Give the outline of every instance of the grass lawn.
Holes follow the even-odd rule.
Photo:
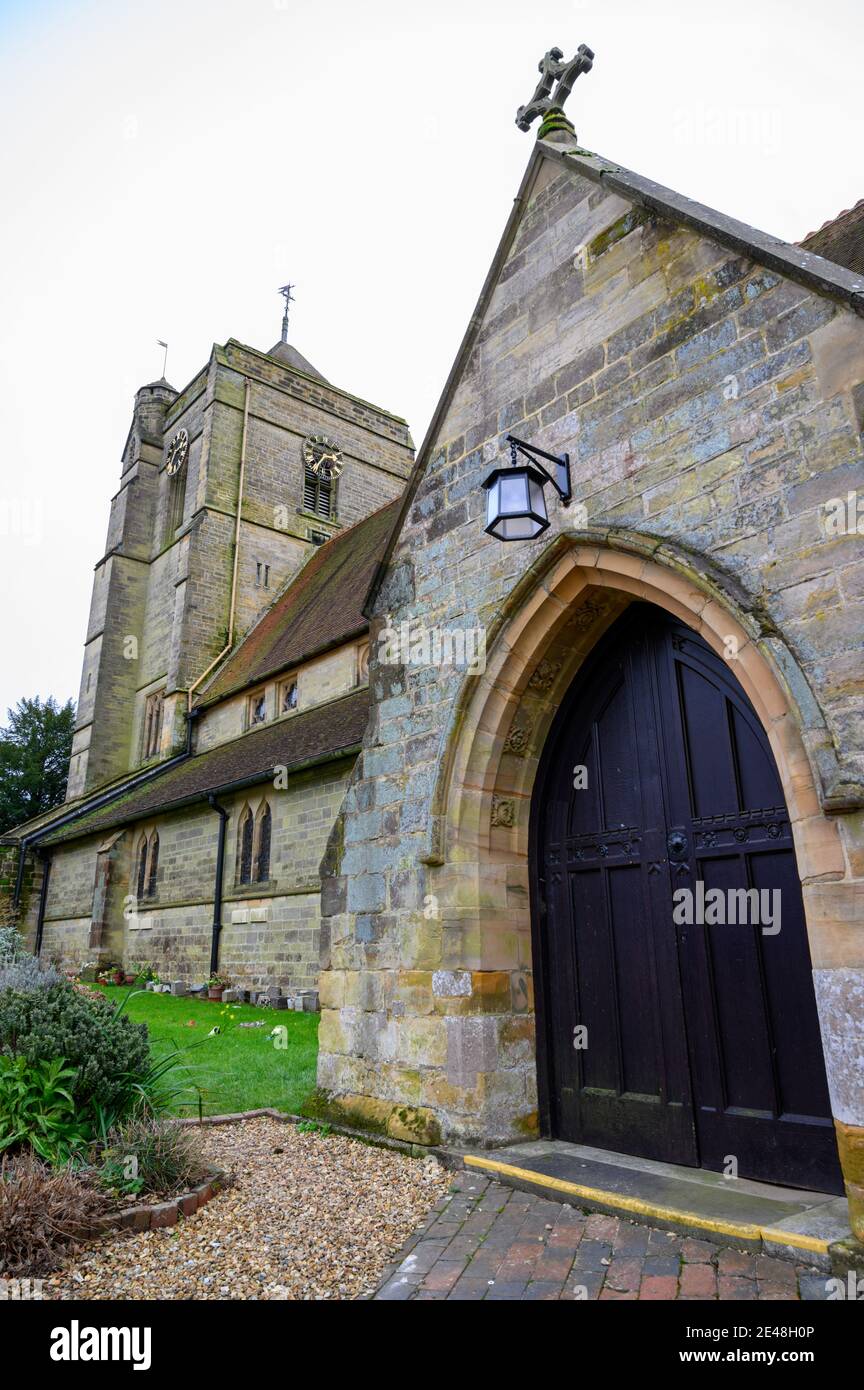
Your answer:
[[[204,1114],[219,1114],[268,1106],[295,1113],[315,1085],[319,1014],[263,1009],[248,1005],[228,1006],[195,998],[178,998],[141,991],[130,992],[129,987],[101,986],[102,990],[113,1002],[129,995],[125,1011],[133,1021],[147,1023],[154,1055],[161,1056],[175,1047],[184,1053],[183,1068],[201,1091]],[[174,1106],[178,1113],[197,1113],[197,1103],[184,1101]],[[236,1026],[241,1022],[264,1019],[265,1027],[247,1029]],[[277,1040],[268,1036],[275,1026],[287,1030]],[[173,1071],[169,1083],[180,1084],[183,1076]],[[213,1038],[206,1035],[217,1024],[222,1032]]]

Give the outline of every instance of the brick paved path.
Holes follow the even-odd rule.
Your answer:
[[[593,1214],[511,1189],[466,1170],[453,1173],[451,1194],[439,1202],[387,1272],[374,1297],[383,1300],[495,1299],[516,1300],[590,1299],[775,1300],[824,1299],[827,1274],[801,1265],[677,1235],[602,1214]]]

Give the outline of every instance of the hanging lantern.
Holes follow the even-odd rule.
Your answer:
[[[503,541],[533,539],[547,529],[550,525],[545,502],[544,489],[546,482],[551,482],[566,506],[571,496],[568,455],[556,457],[507,435],[511,456],[509,466],[497,466],[481,484],[487,492],[485,532]],[[542,457],[556,466],[556,476],[552,476],[539,461]],[[526,461],[519,461],[520,453]]]

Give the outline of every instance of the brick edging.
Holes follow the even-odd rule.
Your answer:
[[[278,1111],[271,1107],[263,1107],[240,1112],[233,1112],[219,1115],[184,1117],[175,1120],[176,1125],[184,1127],[224,1125],[241,1122],[252,1118],[263,1117],[270,1117],[284,1122],[297,1123],[301,1122],[303,1117]]]
[[[184,1194],[157,1204],[132,1206],[99,1218],[91,1225],[88,1235],[92,1238],[114,1230],[125,1229],[137,1232],[173,1226],[177,1223],[180,1217],[190,1217],[214,1197],[222,1188],[225,1178],[223,1170],[212,1169],[207,1178]]]

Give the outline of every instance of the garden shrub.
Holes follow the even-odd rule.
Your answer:
[[[44,963],[29,953],[24,953],[16,957],[0,955],[0,992],[9,989],[21,992],[28,992],[41,988],[48,988],[64,981],[64,976],[51,963]]]
[[[19,956],[24,954],[24,943],[21,934],[16,927],[12,926],[0,927],[0,966],[8,961],[15,959]]]
[[[9,988],[24,991],[59,983],[65,978],[52,963],[46,963],[26,950],[23,938],[15,926],[0,927],[0,991]]]
[[[66,982],[32,990],[0,989],[0,1056],[24,1058],[30,1066],[60,1059],[77,1074],[68,1084],[79,1116],[85,1114],[94,1122],[105,1115],[112,1120],[126,1113],[138,1098],[151,1070],[147,1027],[143,1024],[136,1024],[101,997],[80,992]]]
[[[62,1059],[30,1063],[23,1057],[0,1056],[0,1151],[15,1145],[29,1144],[42,1159],[54,1164],[65,1163],[90,1140],[92,1128],[77,1110],[69,1087],[74,1084],[76,1073],[74,1068],[64,1066]]]
[[[188,1128],[168,1119],[142,1113],[116,1128],[111,1134],[102,1155],[102,1166],[99,1176],[102,1186],[123,1194],[155,1193],[171,1196],[186,1191],[207,1177],[208,1168],[198,1135]]]
[[[88,1236],[99,1215],[106,1210],[106,1198],[67,1170],[53,1171],[26,1152],[14,1158],[7,1156],[0,1163],[0,1277],[40,1276],[48,1273],[59,1264],[65,1247]]]

